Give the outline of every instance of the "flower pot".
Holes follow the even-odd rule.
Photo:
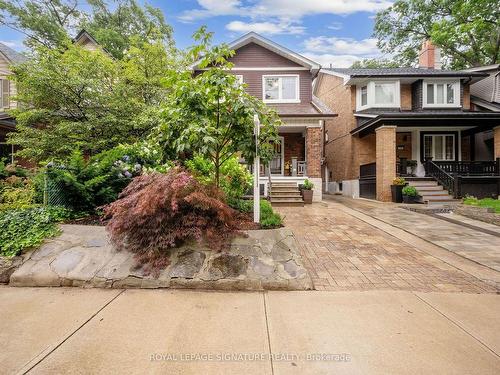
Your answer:
[[[391,185],[392,202],[397,203],[402,203],[403,201],[402,188],[403,190],[404,185]]]
[[[418,202],[418,196],[413,196],[403,195],[402,198],[403,198],[403,202],[409,204],[413,204]]]
[[[306,189],[302,190],[302,194],[303,198],[305,204],[312,204],[313,192],[313,190],[304,190]]]

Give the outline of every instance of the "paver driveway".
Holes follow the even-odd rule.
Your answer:
[[[342,210],[340,204],[326,201],[301,208],[278,208],[285,217],[285,224],[292,228],[299,243],[306,267],[310,271],[316,290],[358,290],[381,289],[424,291],[432,291],[490,293],[498,292],[498,286],[493,286],[425,252],[414,246],[400,240],[381,230],[374,227]]]

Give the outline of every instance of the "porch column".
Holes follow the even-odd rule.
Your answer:
[[[306,173],[309,180],[314,184],[313,195],[313,201],[322,201],[322,190],[321,167],[322,147],[321,149],[322,135],[322,131],[321,127],[306,127],[306,143],[305,147],[307,167]]]
[[[396,176],[396,126],[382,126],[376,129],[376,198],[380,201],[391,201],[391,190],[390,186],[393,180]]]
[[[494,159],[500,158],[500,126],[498,126],[494,128]]]

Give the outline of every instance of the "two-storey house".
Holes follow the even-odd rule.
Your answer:
[[[438,50],[428,41],[423,44],[418,68],[344,69],[321,69],[313,92],[339,116],[326,121],[325,132],[325,153],[326,161],[323,172],[326,180],[325,189],[331,192],[339,192],[354,197],[375,198],[382,201],[391,200],[391,185],[395,177],[400,175],[414,181],[423,180],[422,185],[433,185],[431,180],[436,180],[443,187],[419,188],[427,201],[443,201],[469,194],[483,196],[498,195],[498,174],[499,162],[494,160],[500,156],[500,117],[498,113],[472,111],[470,107],[470,85],[488,76],[482,72],[441,70]],[[494,129],[495,146],[486,144],[477,145],[483,138],[475,135]]]
[[[11,66],[24,61],[25,57],[4,44],[0,43],[0,159],[5,159],[9,162],[13,162],[13,156],[14,150],[13,146],[6,143],[6,137],[7,133],[15,129],[15,120],[8,113],[8,109],[14,109],[17,104],[12,98],[16,93],[16,89],[15,84],[8,79],[12,73],[11,70]]]
[[[280,143],[276,147],[276,157],[270,163],[270,171],[273,184],[290,183],[296,186],[307,178],[315,184],[313,199],[317,201],[322,199],[322,178],[321,173],[324,120],[333,118],[335,114],[312,94],[312,82],[321,69],[320,65],[251,31],[228,45],[236,53],[229,59],[234,65],[230,73],[237,75],[250,94],[258,98],[277,111],[283,123],[279,130]],[[268,193],[268,184],[267,171],[261,170],[261,189],[266,196]],[[196,62],[192,67],[195,73],[199,71]]]

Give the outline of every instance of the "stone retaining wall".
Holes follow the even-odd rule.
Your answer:
[[[495,213],[494,209],[469,205],[461,204],[454,207],[454,213],[471,218],[477,220],[500,226],[500,214]]]

